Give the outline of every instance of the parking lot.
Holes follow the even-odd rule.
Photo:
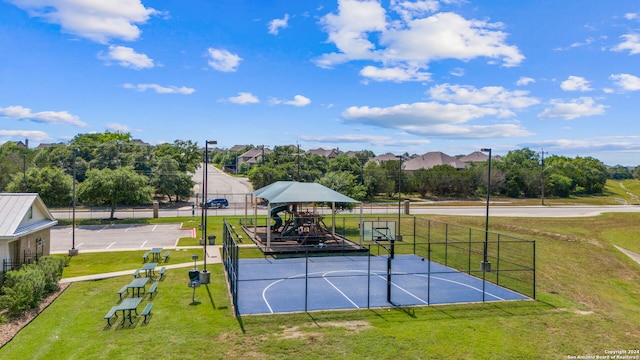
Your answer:
[[[153,247],[171,248],[176,246],[179,238],[194,236],[195,229],[181,229],[179,223],[173,224],[143,225],[139,224],[115,225],[95,225],[75,226],[75,247],[83,252],[120,251],[149,249]],[[51,253],[65,253],[72,248],[72,240],[73,230],[71,226],[53,227],[51,231]]]

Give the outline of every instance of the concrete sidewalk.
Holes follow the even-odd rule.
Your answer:
[[[127,270],[107,273],[97,274],[68,278],[64,278],[59,281],[61,283],[69,283],[83,281],[92,281],[127,275],[132,275],[135,269]],[[221,264],[220,246],[207,246],[207,256],[206,260],[207,264]],[[168,265],[160,265],[169,269],[193,267],[194,263],[190,262],[188,263],[184,263]],[[177,250],[195,248],[199,249],[203,247],[199,246],[193,246],[191,247],[179,247],[175,249]],[[204,266],[204,260],[196,262],[196,266]]]

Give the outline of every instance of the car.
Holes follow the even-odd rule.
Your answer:
[[[220,208],[227,207],[229,204],[227,199],[225,198],[213,198],[209,200],[205,203],[205,207],[210,208]]]

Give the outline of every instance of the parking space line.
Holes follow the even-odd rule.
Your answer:
[[[147,240],[145,240],[140,247],[141,248],[143,248],[147,242]]]
[[[117,240],[116,242],[112,242],[109,246],[106,247],[106,249],[110,249],[113,245],[117,243]]]
[[[159,225],[155,225],[151,231],[153,231],[151,232],[155,231],[158,226]]]

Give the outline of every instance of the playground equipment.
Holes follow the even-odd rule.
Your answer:
[[[283,220],[282,219],[279,215],[279,213],[285,211],[289,212],[289,206],[288,204],[284,204],[273,208],[270,213],[271,218],[275,221],[275,224],[271,226],[271,231],[276,232],[278,232],[280,228],[283,224]]]

